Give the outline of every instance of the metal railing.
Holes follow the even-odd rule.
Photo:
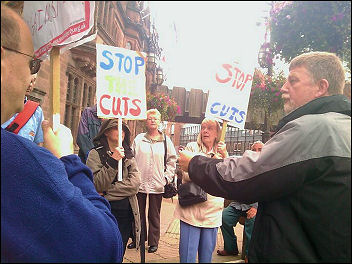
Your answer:
[[[227,149],[229,155],[243,155],[244,151],[250,149],[253,143],[254,142],[260,140],[261,142],[263,132],[259,130],[251,130],[247,129],[241,130],[239,128],[228,126],[226,132],[225,137],[225,141]],[[191,127],[182,128],[180,136],[180,146],[186,146],[188,142],[196,141],[197,137],[200,132],[200,125],[195,125]]]

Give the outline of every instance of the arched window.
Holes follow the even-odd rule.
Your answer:
[[[127,40],[125,48],[128,49],[132,50],[132,44],[129,40],[128,42]]]

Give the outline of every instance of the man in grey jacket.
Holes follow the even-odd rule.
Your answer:
[[[296,57],[290,63],[288,79],[281,89],[286,115],[279,121],[277,132],[264,146],[261,153],[246,151],[241,158],[211,159],[183,151],[180,155],[179,161],[181,168],[189,173],[190,178],[207,192],[211,194],[247,203],[258,201],[258,210],[249,251],[249,262],[351,262],[351,101],[342,94],[345,81],[345,73],[340,59],[334,54],[326,52],[310,52]]]

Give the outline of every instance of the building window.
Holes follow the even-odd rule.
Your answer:
[[[118,28],[118,23],[115,17],[114,20],[114,28],[112,34],[112,39],[117,43],[118,43],[118,39],[117,39],[119,27]]]
[[[132,43],[129,41],[127,41],[126,46],[125,48],[128,49],[132,50]]]
[[[92,86],[89,86],[88,93],[87,107],[88,106],[94,105],[93,104],[92,100],[93,96]]]
[[[88,88],[86,83],[84,83],[83,90],[82,104],[81,105],[83,110],[88,104],[87,97]]]
[[[103,1],[105,2],[104,5],[104,10],[103,15],[104,19],[103,23],[104,25],[105,31],[108,32],[109,14],[109,6],[110,2],[108,1]]]
[[[78,100],[79,88],[79,81],[77,76],[74,80],[73,95],[73,103],[77,104]]]
[[[68,74],[68,81],[67,90],[66,97],[66,101],[69,101],[71,97],[70,95],[71,93],[72,88],[71,90],[72,84],[72,78],[73,78],[71,74]]]
[[[80,96],[81,94],[80,84],[82,83],[82,78],[78,76],[74,73],[67,73],[68,76],[67,91],[65,109],[64,122],[65,126],[69,127],[71,130],[73,136],[75,137],[77,133],[78,124],[79,120],[79,115],[78,113],[80,108],[81,100]]]

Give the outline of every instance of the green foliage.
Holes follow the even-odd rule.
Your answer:
[[[151,109],[155,108],[156,109],[160,112],[162,121],[174,121],[177,113],[180,113],[180,108],[176,102],[175,100],[164,94],[160,93],[152,94],[148,92],[147,95],[147,109]]]
[[[309,51],[322,51],[335,52],[344,62],[345,60],[350,73],[351,67],[351,1],[275,1],[270,16],[271,40],[273,53],[282,57],[288,63],[291,59],[300,54]]]

